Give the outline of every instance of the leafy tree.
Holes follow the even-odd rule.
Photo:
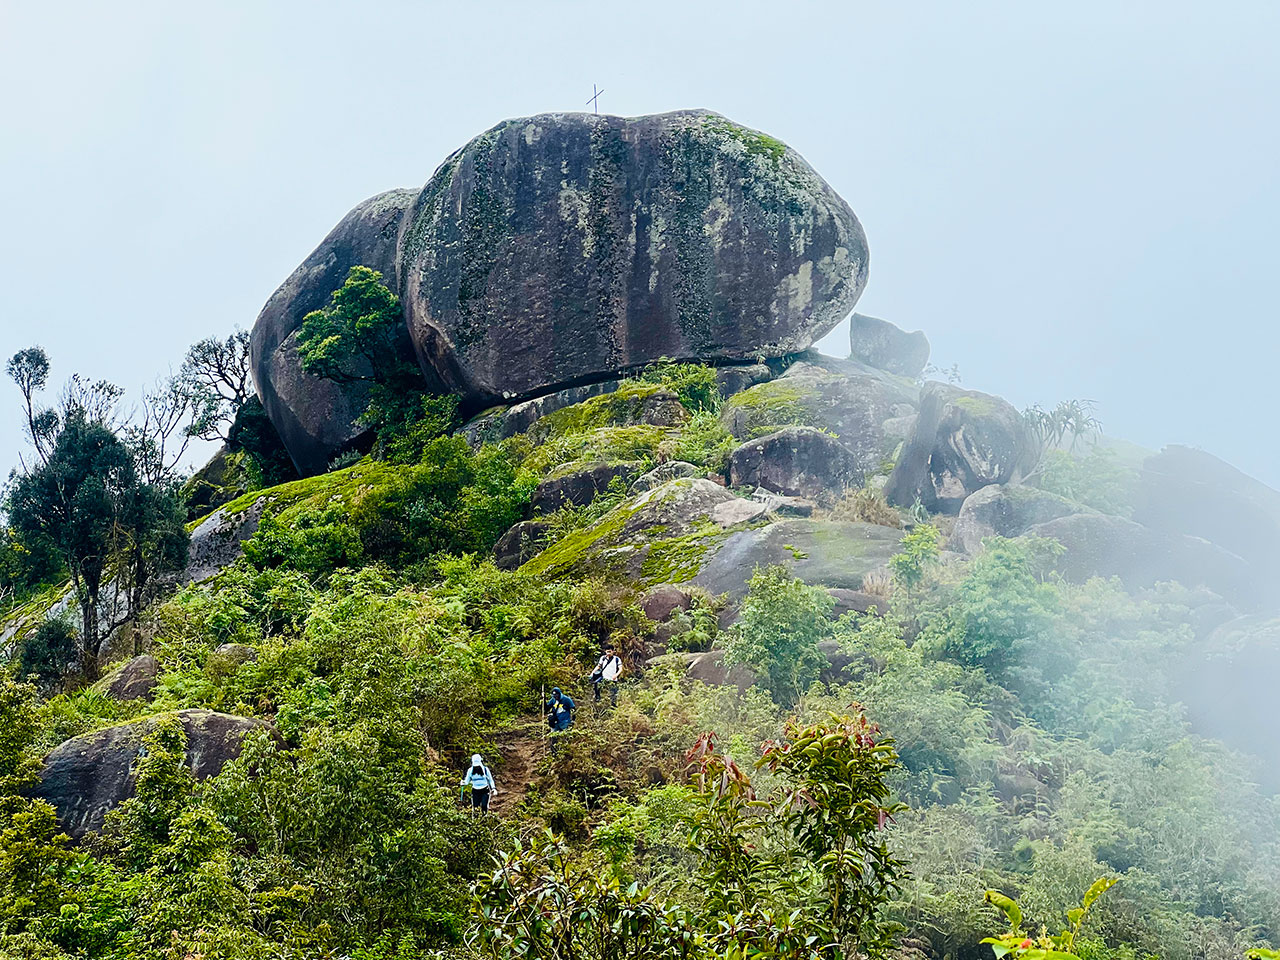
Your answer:
[[[937,564],[940,554],[940,533],[937,527],[928,523],[919,523],[903,537],[901,544],[902,550],[890,559],[889,565],[896,582],[910,590],[920,585],[929,569]]]
[[[103,583],[116,539],[138,481],[130,452],[111,430],[78,414],[63,426],[45,464],[18,478],[10,495],[8,511],[13,530],[25,541],[48,546],[58,554],[69,573],[81,611],[80,664],[87,679],[98,677],[97,653],[100,637],[100,606]]]
[[[42,622],[22,640],[19,659],[19,672],[24,676],[34,675],[45,685],[61,679],[77,661],[79,648],[75,628],[63,618],[52,618]]]
[[[756,569],[748,583],[749,591],[725,649],[724,664],[746,664],[762,674],[766,685],[779,704],[793,704],[817,677],[826,661],[817,644],[830,634],[829,617],[835,602],[824,589],[806,585],[779,565],[764,569]]]
[[[1062,551],[1056,540],[1020,541],[994,537],[985,540],[983,552],[976,558],[966,578],[961,582],[942,644],[944,654],[966,665],[982,667],[995,674],[1002,674],[1018,659],[1022,651],[1048,636],[1060,604],[1059,590],[1043,573],[1048,559]]]
[[[187,435],[210,439],[229,440],[229,432],[243,406],[255,395],[251,379],[249,360],[250,335],[247,331],[237,330],[224,339],[211,337],[200,340],[188,349],[174,386],[181,394],[191,399],[193,417],[187,429]]]
[[[25,429],[28,439],[42,462],[46,461],[59,425],[56,411],[38,406],[37,395],[46,388],[51,364],[47,354],[40,346],[23,349],[8,360],[6,367],[7,375],[15,382],[23,398]]]
[[[45,463],[17,479],[9,496],[8,512],[12,528],[23,542],[56,554],[68,571],[81,612],[80,665],[87,679],[96,679],[98,671],[97,653],[101,639],[140,610],[146,587],[158,571],[179,567],[184,559],[187,538],[180,509],[173,495],[140,481],[130,449],[104,424],[87,418],[82,410],[72,408]],[[120,575],[111,596],[124,599],[123,617],[115,618],[113,609],[102,608],[104,580],[113,567]]]
[[[1048,452],[1067,444],[1067,449],[1073,452],[1081,440],[1096,438],[1102,429],[1101,421],[1093,414],[1094,402],[1087,400],[1069,400],[1060,402],[1050,410],[1045,410],[1036,404],[1023,411],[1022,417],[1030,442],[1029,456],[1024,473],[1027,478],[1038,477],[1044,468],[1044,461]]]
[[[384,454],[395,462],[414,463],[430,440],[448,431],[456,421],[456,398],[426,396],[420,368],[406,357],[402,313],[398,297],[382,283],[382,274],[367,267],[352,267],[342,287],[333,292],[329,306],[305,315],[298,337],[299,355],[305,372],[344,384],[365,384],[368,388],[368,404],[359,421],[374,431]]]

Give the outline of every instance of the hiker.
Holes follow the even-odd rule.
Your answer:
[[[599,703],[602,697],[601,690],[603,684],[608,683],[612,707],[617,705],[618,681],[624,665],[611,645],[600,658],[589,678],[594,688],[594,702]]]
[[[481,755],[477,753],[471,756],[471,765],[461,781],[461,787],[463,791],[469,785],[471,789],[471,807],[474,811],[477,807],[484,813],[488,812],[491,798],[497,794],[496,786],[492,773],[483,762]]]
[[[552,731],[560,732],[568,729],[573,724],[573,714],[577,706],[572,698],[562,692],[560,688],[554,687],[550,698],[545,705],[547,712],[547,721]]]

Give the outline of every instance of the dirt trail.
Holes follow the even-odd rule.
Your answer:
[[[546,755],[548,748],[540,718],[532,718],[497,736],[495,740],[500,751],[501,763],[493,765],[495,779],[498,786],[498,792],[490,808],[504,816],[511,814],[527,793],[530,783],[536,775],[538,766]]]

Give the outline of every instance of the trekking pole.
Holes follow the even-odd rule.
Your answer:
[[[539,703],[541,722],[542,734],[542,738],[545,742],[548,732],[548,725],[546,721],[546,710],[545,683],[540,685],[540,692]]]

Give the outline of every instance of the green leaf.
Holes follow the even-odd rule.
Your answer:
[[[1103,877],[1097,880],[1089,889],[1084,896],[1082,902],[1083,909],[1087,911],[1098,898],[1118,882],[1116,878]]]
[[[1016,902],[1010,898],[994,890],[987,890],[984,899],[989,903],[1001,910],[1009,921],[1011,928],[1016,929],[1020,928],[1022,919],[1022,913]]]

